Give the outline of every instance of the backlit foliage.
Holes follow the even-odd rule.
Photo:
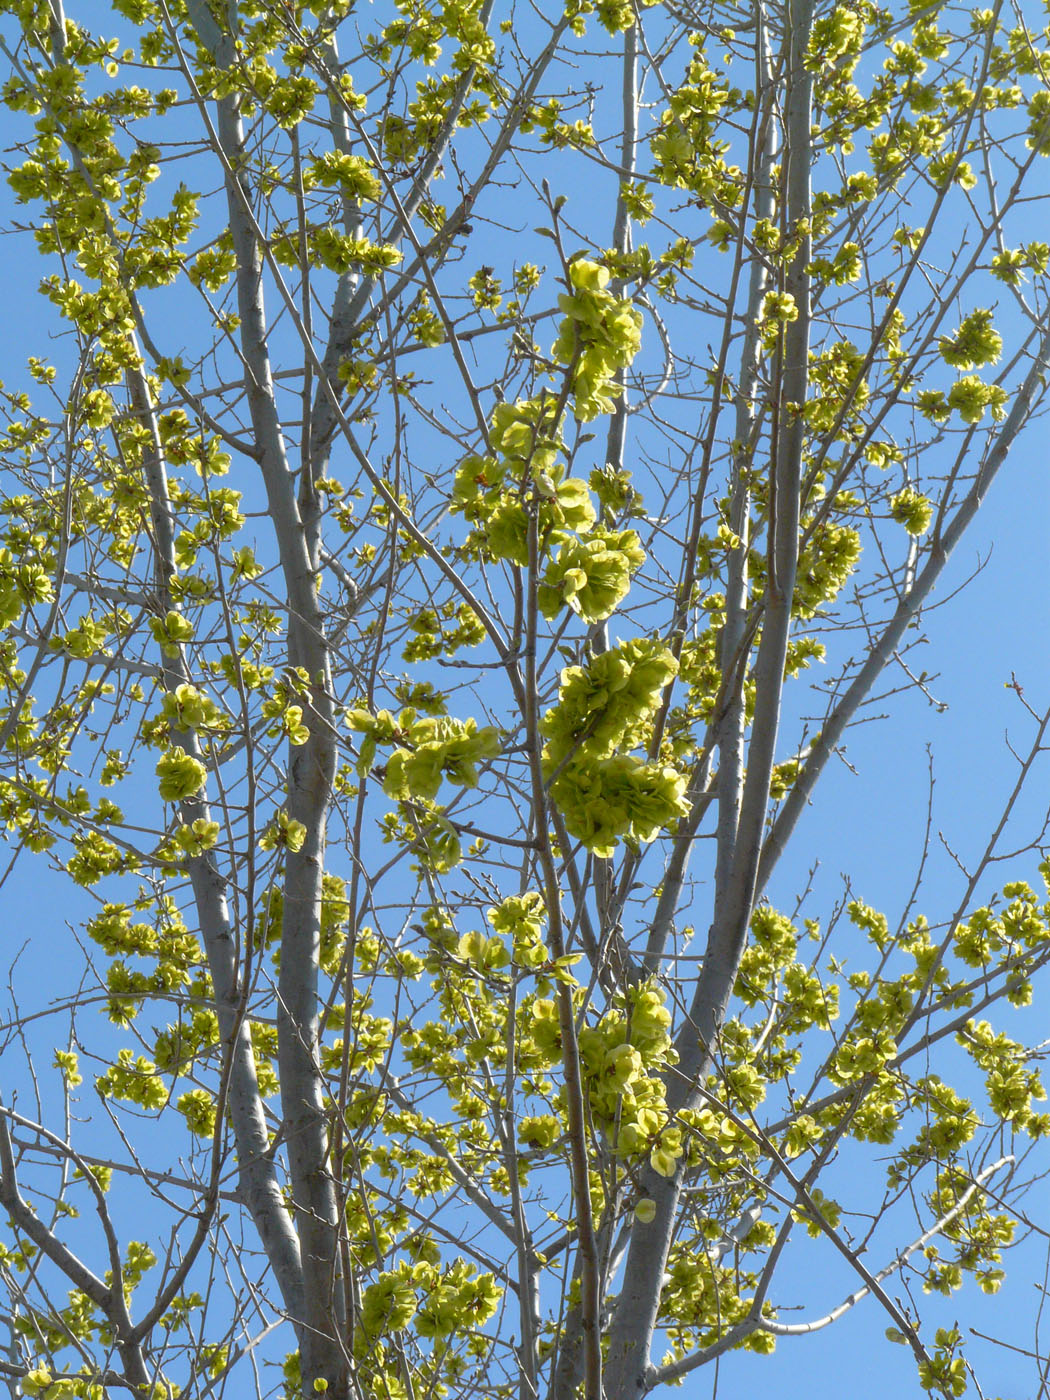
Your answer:
[[[922,1296],[998,1291],[1026,1209],[1019,1162],[1050,1130],[1030,1005],[1050,955],[1050,864],[1030,845],[1004,884],[983,862],[952,909],[889,887],[824,908],[788,894],[820,854],[792,843],[797,819],[886,666],[909,651],[944,563],[1045,392],[1048,245],[1035,239],[1050,150],[1050,33],[1007,8],[779,2],[753,9],[577,0],[558,5],[128,0],[63,12],[58,0],[6,0],[3,22],[10,215],[42,299],[0,396],[0,799],[12,891],[33,901],[33,994],[10,1019],[0,1091],[0,1280],[9,1335],[0,1377],[45,1400],[252,1394],[634,1400],[738,1349],[763,1356],[863,1305],[911,1352],[922,1389],[955,1397],[971,1384],[964,1330],[920,1313]],[[70,1031],[28,1075],[37,1022],[58,996]]]

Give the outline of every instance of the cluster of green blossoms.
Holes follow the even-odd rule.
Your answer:
[[[978,309],[966,316],[953,337],[940,337],[939,350],[946,363],[955,368],[970,369],[997,362],[1001,355],[1003,344],[1002,338],[992,325],[992,310]]]
[[[470,1326],[480,1326],[496,1312],[502,1293],[491,1274],[477,1275],[472,1266],[459,1259],[443,1272],[425,1258],[412,1263],[402,1262],[397,1269],[384,1272],[365,1289],[362,1300],[361,1326],[356,1339],[356,1351],[362,1357],[375,1346],[377,1338],[403,1331],[411,1324],[418,1337],[425,1339],[443,1339],[461,1330],[466,1320]]]
[[[386,839],[399,841],[413,850],[425,868],[444,872],[458,864],[462,854],[458,834],[436,799],[444,780],[462,789],[478,786],[478,765],[496,757],[500,750],[499,730],[491,726],[479,726],[473,718],[462,721],[443,714],[420,716],[414,707],[406,707],[396,717],[389,711],[350,710],[346,719],[351,731],[362,735],[357,771],[364,777],[373,769],[378,744],[395,744],[382,771],[384,793],[399,802],[399,812],[389,814],[385,822]]]
[[[627,1159],[646,1154],[653,1169],[670,1178],[683,1151],[681,1127],[668,1125],[663,1074],[678,1060],[671,1046],[671,1014],[665,1006],[663,993],[653,984],[632,988],[625,1008],[613,1007],[595,1026],[582,1029],[579,1038],[580,1055],[588,1090],[592,1119],[608,1135],[617,1154]]]
[[[731,145],[724,137],[726,113],[731,104],[731,91],[722,74],[710,67],[703,46],[703,35],[696,33],[690,37],[696,51],[686,70],[684,83],[671,95],[659,128],[650,141],[655,166],[654,177],[667,187],[688,190],[705,202],[731,209],[739,204],[743,182],[740,168],[725,162]],[[712,230],[716,242],[731,225],[719,219]]]
[[[919,537],[928,530],[932,519],[933,507],[929,499],[911,487],[905,487],[893,495],[890,501],[890,513],[893,520],[902,525],[909,534]]]
[[[670,1178],[684,1150],[682,1126],[668,1122],[664,1077],[678,1060],[671,1043],[672,1018],[659,987],[647,982],[631,988],[625,997],[618,997],[595,1023],[583,1026],[578,1037],[580,1060],[592,1126],[617,1157],[634,1164],[647,1158],[653,1169]],[[558,1008],[551,999],[540,997],[528,1000],[529,1029],[519,1048],[522,1066],[531,1072],[561,1063],[563,1048]],[[553,1106],[557,1111],[519,1118],[518,1137],[538,1156],[561,1142],[565,1128],[564,1103],[559,1095]]]
[[[496,406],[489,431],[490,455],[466,457],[456,472],[451,509],[473,525],[466,549],[493,560],[504,560],[523,568],[529,565],[530,512],[535,512],[537,548],[544,565],[537,602],[544,616],[553,620],[565,606],[590,624],[610,616],[629,591],[631,579],[646,557],[635,530],[616,530],[599,523],[586,481],[565,474],[558,403],[549,395]]]
[[[562,674],[558,703],[545,716],[540,727],[545,738],[544,763],[553,798],[563,815],[567,830],[598,856],[610,856],[621,839],[634,843],[648,841],[687,813],[686,776],[670,765],[648,760],[631,751],[648,746],[664,690],[677,674],[679,667],[668,649],[659,642],[639,639],[624,642],[593,658],[587,667],[568,667]]]
[[[585,481],[566,476],[560,457],[565,453],[557,402],[549,396],[496,405],[489,428],[489,455],[467,457],[457,468],[450,507],[474,526],[467,547],[494,560],[505,560],[521,567],[528,566],[528,511],[526,505],[530,486],[536,505],[539,542],[543,549],[553,534],[567,538],[569,532],[587,533],[595,525],[596,515]]]
[[[492,561],[503,560],[522,568],[530,565],[530,529],[534,524],[538,564],[543,568],[538,599],[542,615],[552,620],[566,607],[590,624],[610,616],[629,591],[631,577],[646,558],[634,530],[614,530],[600,523],[586,481],[565,474],[564,402],[546,392],[535,397],[497,405],[491,417],[486,454],[468,456],[456,471],[451,508],[473,526],[465,547],[468,552]],[[576,259],[568,269],[573,291],[559,299],[566,316],[551,354],[554,361],[569,367],[568,389],[576,418],[584,422],[614,411],[622,388],[618,375],[630,365],[640,346],[641,317],[629,301],[608,291],[609,268],[586,259]]]
[[[628,299],[619,298],[607,290],[610,279],[608,268],[587,259],[577,259],[568,267],[572,293],[559,296],[559,307],[566,315],[552,350],[552,358],[560,364],[571,366],[571,387],[575,402],[575,416],[587,423],[601,414],[611,413],[622,390],[616,378],[618,372],[629,366],[640,348],[642,317]]]
[[[520,896],[505,898],[498,907],[489,910],[488,919],[496,934],[510,935],[512,942],[512,959],[517,966],[535,969],[548,961],[549,955],[543,936],[543,930],[546,914],[542,898],[533,891]]]

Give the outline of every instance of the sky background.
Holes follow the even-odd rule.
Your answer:
[[[1045,419],[1022,435],[941,582],[934,601],[944,600],[979,568],[963,592],[925,615],[928,643],[918,663],[934,676],[929,688],[945,708],[940,712],[915,692],[888,701],[889,719],[856,727],[848,735],[844,762],[831,765],[770,891],[774,903],[788,906],[809,880],[809,859],[818,862],[807,912],[830,911],[848,874],[855,895],[884,911],[892,924],[911,891],[927,809],[929,752],[934,765],[933,846],[918,907],[933,924],[953,914],[963,883],[939,836],[967,862],[977,856],[1016,776],[1008,744],[1025,753],[1035,726],[1008,685],[1014,677],[1037,712],[1050,704],[1050,577],[1050,454]],[[887,1320],[870,1300],[813,1338],[781,1341],[775,1360],[730,1354],[719,1366],[689,1376],[681,1392],[692,1398],[717,1393],[725,1400],[748,1400],[766,1387],[781,1400],[827,1400],[847,1394],[858,1400],[918,1392],[911,1354],[881,1338]],[[29,863],[4,887],[4,964],[25,944],[10,985],[25,1005],[75,995],[81,974],[74,935],[68,925],[79,913],[68,886],[42,882],[38,865]],[[53,330],[35,286],[45,271],[27,235],[9,231],[3,238],[5,334],[0,345],[0,377],[10,389],[25,385],[24,361]],[[1008,1255],[1008,1278],[998,1298],[982,1298],[975,1286],[933,1308],[945,1323],[979,1310],[986,1330],[1029,1347],[1030,1305],[1046,1264],[1045,1242],[1036,1239]],[[778,1295],[788,1297],[792,1267],[803,1281],[820,1274],[829,1308],[856,1285],[822,1239],[794,1253]],[[1036,766],[1004,847],[1024,847],[1038,834],[1047,810],[1050,768],[1045,758]],[[980,1372],[1005,1400],[1033,1400],[1031,1362],[997,1348]],[[1045,996],[1017,1018],[1029,1041],[1050,1037]],[[47,1064],[56,1037],[53,1021],[45,1018],[28,1031]],[[0,182],[0,227],[10,230],[25,216]],[[1000,879],[1026,878],[1036,884],[1035,856],[1005,863]],[[165,343],[179,349],[180,323],[169,311]],[[161,1142],[149,1143],[158,1163],[166,1154]],[[1033,1208],[1045,1207],[1045,1189],[1036,1189]],[[843,1174],[861,1169],[844,1153]],[[585,204],[589,191],[577,186],[573,199]],[[499,251],[503,235],[493,230],[491,249]],[[486,255],[483,239],[471,257]]]

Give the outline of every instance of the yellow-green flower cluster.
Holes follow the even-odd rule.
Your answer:
[[[382,771],[384,792],[402,804],[397,812],[388,813],[383,820],[384,840],[402,844],[419,857],[424,867],[437,871],[450,870],[462,858],[458,833],[434,800],[444,780],[461,787],[475,787],[478,781],[477,765],[496,756],[500,749],[499,731],[491,726],[479,727],[473,718],[462,721],[443,715],[417,716],[416,709],[408,707],[395,718],[387,709],[372,713],[361,708],[350,711],[346,719],[351,730],[363,735],[357,768],[365,776],[374,765],[378,744],[397,744]]]
[[[928,530],[932,519],[933,507],[929,499],[910,487],[904,487],[890,499],[890,514],[892,519],[903,526],[910,535],[920,536]]]
[[[843,5],[837,7],[829,14],[814,21],[812,29],[806,63],[807,68],[817,72],[826,65],[834,64],[836,68],[844,57],[852,58],[854,65],[860,50],[865,31],[865,24],[862,14]]]
[[[799,559],[794,600],[794,611],[798,617],[809,618],[824,604],[834,599],[851,575],[860,557],[861,544],[858,532],[850,527],[829,522],[821,526],[811,541],[802,552]]]
[[[165,802],[179,802],[197,794],[203,786],[206,778],[206,770],[203,764],[179,746],[174,746],[163,755],[156,765],[160,795]]]
[[[597,515],[586,481],[565,475],[558,403],[548,396],[497,405],[490,422],[488,455],[467,456],[456,471],[451,508],[474,525],[467,546],[481,556],[525,567],[529,564],[530,519],[534,514],[538,556],[547,560],[537,599],[543,615],[553,619],[566,606],[590,623],[609,617],[629,591],[631,577],[645,559],[638,534],[632,530],[613,530],[597,523]],[[629,486],[620,483],[624,500]],[[613,302],[603,290],[597,294]]]
[[[528,518],[521,487],[527,479],[533,483],[538,505],[540,539],[544,542],[553,530],[586,532],[597,518],[585,482],[575,478],[565,479],[565,469],[559,459],[564,450],[556,402],[547,396],[496,405],[489,428],[490,455],[466,457],[457,470],[453,487],[451,508],[477,527],[473,540],[492,558],[505,559],[524,567],[528,562]]]
[[[572,293],[559,296],[559,307],[566,315],[551,353],[554,360],[571,367],[571,384],[576,418],[585,422],[614,411],[623,387],[616,380],[617,372],[629,366],[640,348],[642,317],[628,299],[618,297],[607,290],[610,277],[608,268],[582,257],[571,264],[569,270]]]
[[[639,758],[629,751],[647,744],[663,691],[679,670],[671,653],[660,642],[638,639],[622,643],[595,657],[588,667],[569,667],[563,672],[558,704],[544,716],[541,727],[545,737],[544,766],[551,779],[551,794],[562,812],[568,831],[597,854],[610,855],[619,840],[648,841],[688,811],[684,797],[686,778],[673,767]]]
[[[992,326],[992,311],[988,309],[978,309],[966,316],[953,337],[941,337],[938,343],[941,356],[953,368],[968,370],[999,361],[1003,346],[1002,338]]]
[[[619,1157],[637,1160],[647,1155],[654,1170],[673,1176],[677,1160],[684,1153],[682,1127],[667,1122],[664,1079],[667,1070],[677,1062],[671,1039],[672,1017],[658,985],[644,982],[630,989],[625,999],[619,998],[595,1024],[582,1026],[578,1036],[580,1062],[592,1123],[601,1131]],[[559,1012],[554,1000],[537,998],[523,1006],[524,1020],[520,1051],[523,1065],[548,1068],[562,1061],[563,1049]],[[551,1113],[523,1117],[517,1130],[521,1141],[536,1152],[558,1145],[563,1135],[563,1122]]]
[[[311,190],[317,187],[328,189],[338,189],[340,193],[351,199],[373,201],[379,198],[382,188],[379,180],[370,164],[364,157],[337,150],[329,150],[313,159],[303,171],[303,190]]]
[[[999,385],[987,384],[977,376],[969,375],[957,380],[948,393],[947,400],[948,407],[957,412],[964,422],[973,425],[981,421],[986,408],[990,408],[993,419],[1000,421],[1005,415],[1006,391]]]
[[[6,627],[17,621],[26,607],[38,602],[50,602],[52,595],[52,584],[46,568],[39,562],[16,562],[10,550],[0,548],[0,626]]]
[[[813,392],[804,405],[803,411],[807,424],[817,432],[827,432],[842,415],[843,427],[856,420],[870,397],[869,385],[863,375],[864,357],[852,342],[843,339],[819,352],[810,352],[810,380]]]
[[[731,101],[731,93],[723,75],[710,67],[698,36],[692,39],[698,50],[687,68],[683,85],[670,95],[667,108],[661,116],[660,126],[650,143],[655,164],[654,177],[670,187],[690,190],[704,201],[734,207],[740,202],[741,173],[738,167],[728,165],[725,159],[730,144],[719,135],[725,128],[725,112]]]
[[[226,722],[214,701],[188,682],[177,686],[175,690],[164,695],[162,702],[162,713],[165,720],[172,729],[183,732],[206,730],[220,730],[226,727]]]
[[[618,1156],[633,1157],[648,1153],[652,1169],[671,1177],[683,1150],[681,1128],[667,1123],[664,1084],[659,1072],[674,1063],[670,1033],[671,1017],[659,988],[646,984],[631,991],[625,1016],[621,1010],[609,1011],[595,1027],[585,1027],[579,1034],[579,1048],[593,1119],[611,1133]]]
[[[364,1291],[361,1310],[362,1346],[381,1336],[404,1330],[411,1322],[419,1338],[444,1338],[464,1328],[471,1329],[487,1321],[495,1311],[502,1293],[491,1274],[476,1275],[471,1265],[458,1260],[446,1270],[440,1272],[428,1260],[419,1260],[413,1264],[402,1262],[396,1270],[382,1272]]]
[[[632,575],[646,559],[639,536],[634,530],[612,531],[596,526],[586,537],[567,539],[549,562],[538,595],[539,608],[545,617],[554,618],[566,604],[587,622],[595,622],[609,617],[629,591]]]
[[[489,910],[487,917],[496,933],[511,934],[513,960],[516,965],[529,968],[538,968],[549,960],[549,953],[543,940],[543,928],[546,918],[546,911],[541,896],[533,891],[523,895],[509,897],[503,900],[500,905]]]
[[[1035,93],[1028,104],[1028,147],[1043,156],[1050,155],[1050,93],[1044,89]]]
[[[405,723],[406,712],[402,712],[400,727],[407,746],[395,748],[387,763],[382,787],[388,796],[406,800],[435,798],[444,779],[458,786],[473,787],[477,784],[477,764],[495,756],[500,747],[498,730],[491,726],[479,727],[473,718],[463,721],[447,716],[425,716]],[[372,717],[361,711],[354,711],[350,717],[351,728],[367,731]]]

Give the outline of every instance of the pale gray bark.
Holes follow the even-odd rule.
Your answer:
[[[784,290],[793,295],[799,316],[785,327],[778,389],[779,421],[774,429],[776,455],[770,505],[767,604],[754,675],[756,694],[752,733],[735,831],[715,909],[706,952],[687,1020],[676,1042],[680,1063],[669,1089],[668,1105],[672,1115],[694,1101],[693,1088],[711,1066],[746,936],[753,901],[777,735],[797,562],[803,420],[785,406],[805,402],[808,377],[810,243],[804,235],[785,279]],[[641,1173],[641,1192],[654,1201],[656,1213],[650,1224],[635,1224],[610,1331],[607,1390],[610,1400],[629,1400],[646,1392],[652,1382],[651,1346],[658,1318],[663,1275],[674,1235],[683,1171],[668,1179],[646,1166]],[[784,150],[784,226],[792,237],[809,214],[811,80],[803,64],[812,16],[809,0],[791,0],[788,16]],[[736,805],[731,793],[725,808],[732,813]]]
[[[264,261],[250,213],[252,192],[244,171],[243,132],[236,98],[226,97],[218,105],[218,134],[232,177],[227,178],[230,227],[237,259],[237,291],[250,417],[287,594],[289,666],[304,669],[303,716],[310,733],[305,744],[288,748],[287,810],[289,819],[302,823],[306,834],[300,851],[286,851],[278,1021],[281,1095],[295,1224],[302,1264],[303,1308],[298,1327],[304,1377],[326,1380],[336,1397],[348,1388],[343,1290],[338,1278],[338,1205],[328,1148],[327,1118],[319,1058],[318,979],[322,885],[327,821],[335,765],[334,716],[325,627],[317,590],[319,562],[308,547],[309,523],[303,519],[276,409],[268,346],[262,275]]]
[[[221,1040],[228,1060],[227,1101],[237,1149],[241,1197],[252,1217],[285,1303],[293,1318],[302,1310],[302,1277],[299,1244],[291,1224],[274,1167],[249,1027],[240,947],[230,916],[225,882],[212,854],[207,851],[187,861],[200,928],[212,982]],[[149,390],[142,373],[134,372],[129,379],[134,411],[148,431],[150,444],[143,456],[143,470],[149,496],[154,555],[154,581],[159,605],[165,612],[171,607],[170,583],[176,572],[174,536],[165,464]],[[164,681],[169,692],[192,678],[181,651],[176,658],[163,658]],[[212,819],[205,792],[181,804],[184,822]],[[189,755],[202,762],[205,757],[194,731],[175,731],[173,736]]]
[[[100,1216],[107,1239],[110,1265],[110,1282],[104,1282],[43,1222],[38,1213],[24,1198],[19,1187],[16,1162],[6,1113],[0,1111],[0,1203],[15,1226],[74,1287],[81,1290],[101,1312],[112,1330],[114,1342],[122,1364],[124,1383],[144,1395],[151,1379],[140,1337],[135,1335],[124,1294],[119,1250],[101,1191],[95,1187]]]
[[[737,542],[729,555],[724,624],[720,641],[720,658],[726,704],[717,722],[718,750],[715,897],[717,908],[725,897],[736,856],[744,781],[745,740],[747,724],[744,690],[748,652],[748,555],[750,547],[751,498],[750,477],[755,446],[754,436],[761,357],[759,318],[763,299],[768,288],[768,272],[762,259],[753,259],[746,307],[734,436],[734,477],[729,528]],[[777,149],[777,130],[769,104],[772,98],[765,15],[761,10],[756,14],[758,94],[765,108],[765,119],[759,131],[755,159],[755,219],[771,219],[775,212],[775,195],[770,176]]]
[[[339,1277],[338,1200],[329,1154],[328,1127],[319,1059],[318,980],[322,886],[327,821],[335,765],[334,716],[324,621],[318,598],[319,540],[300,510],[276,405],[268,344],[263,284],[263,256],[252,211],[253,192],[245,167],[245,147],[237,96],[222,97],[217,104],[217,135],[225,165],[230,230],[237,259],[237,299],[250,421],[288,598],[288,665],[306,671],[302,700],[309,739],[302,746],[290,746],[287,785],[288,819],[302,823],[306,834],[300,851],[286,851],[281,966],[278,988],[278,1061],[295,1230],[301,1266],[301,1298],[294,1314],[305,1382],[324,1379],[336,1400],[350,1392],[343,1288]],[[222,35],[197,3],[191,12],[200,37],[223,63],[232,36]],[[308,491],[307,514],[317,508]]]

